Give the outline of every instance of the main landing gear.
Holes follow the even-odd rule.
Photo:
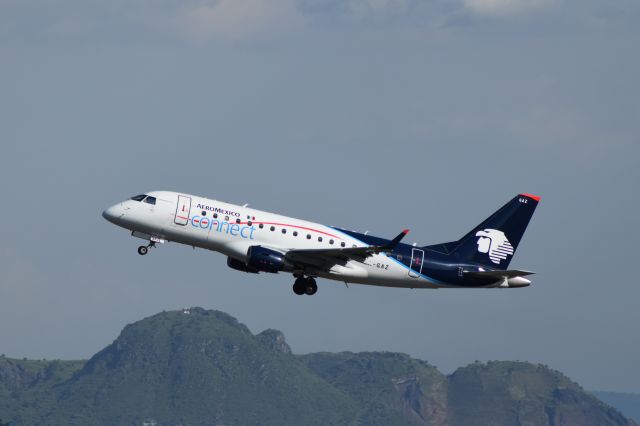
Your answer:
[[[306,294],[311,296],[317,292],[317,287],[316,280],[312,277],[300,277],[296,279],[296,280],[293,286],[293,290],[295,294],[300,295]]]
[[[155,242],[151,241],[147,246],[139,246],[137,250],[139,255],[145,255],[147,254],[149,249],[153,247],[155,247]]]

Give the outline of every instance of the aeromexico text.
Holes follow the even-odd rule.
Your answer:
[[[209,211],[217,213],[232,216],[239,217],[242,215],[238,212],[236,212],[228,210],[210,206],[198,203],[196,208]]]
[[[254,239],[253,235],[255,228],[250,222],[242,223],[231,223],[226,220],[219,220],[216,218],[209,218],[205,216],[194,215],[189,219],[192,227],[231,235],[232,236],[238,236],[244,239]],[[197,208],[214,212],[224,215],[229,216],[240,217],[240,213],[223,209],[213,207],[201,204],[197,204]]]

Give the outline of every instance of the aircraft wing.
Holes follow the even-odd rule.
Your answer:
[[[404,230],[387,244],[379,246],[371,246],[344,248],[314,249],[294,249],[287,252],[285,257],[294,262],[298,262],[312,264],[317,266],[329,264],[344,263],[351,259],[355,260],[362,261],[371,255],[387,251],[392,251],[406,234],[408,234],[409,230]]]

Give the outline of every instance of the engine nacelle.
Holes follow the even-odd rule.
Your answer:
[[[283,270],[292,270],[293,266],[285,259],[285,255],[279,252],[260,246],[252,246],[248,248],[246,266],[251,269],[272,273],[276,273]]]
[[[248,266],[245,262],[235,259],[231,257],[227,257],[227,264],[230,268],[241,271],[249,273],[257,273],[260,272],[256,269]]]

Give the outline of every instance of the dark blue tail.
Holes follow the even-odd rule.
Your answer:
[[[473,263],[496,269],[506,270],[514,254],[532,216],[541,198],[528,194],[520,194],[514,198],[483,222],[458,241],[426,247],[426,248],[451,255],[460,263]]]

